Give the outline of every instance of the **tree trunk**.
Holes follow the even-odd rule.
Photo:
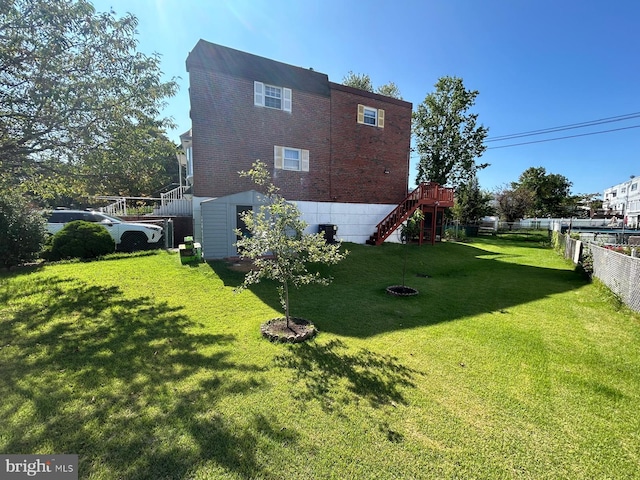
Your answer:
[[[289,309],[289,299],[288,284],[285,280],[283,283],[283,289],[285,304],[285,313],[286,325],[288,329],[289,327],[290,312]]]

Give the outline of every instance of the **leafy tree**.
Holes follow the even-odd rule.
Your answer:
[[[328,244],[322,234],[304,234],[307,225],[300,217],[300,212],[294,204],[288,202],[278,193],[278,189],[270,181],[270,175],[265,163],[258,160],[248,172],[239,172],[243,176],[250,177],[258,187],[266,188],[265,203],[259,207],[258,212],[248,211],[241,214],[241,220],[245,223],[250,234],[244,236],[240,230],[236,230],[236,234],[240,237],[236,244],[240,256],[253,261],[254,268],[246,275],[242,289],[263,279],[272,279],[279,283],[278,292],[288,328],[290,319],[289,288],[311,283],[326,284],[331,280],[323,276],[318,272],[309,272],[308,265],[312,263],[335,264],[344,258],[348,252],[340,253],[340,243]]]
[[[350,70],[347,75],[343,79],[343,85],[349,86],[370,92],[374,91],[370,76],[367,74],[357,74]]]
[[[357,74],[352,71],[350,71],[343,79],[343,83],[344,85],[375,93],[398,99],[402,99],[402,97],[399,88],[395,83],[390,81],[389,83],[382,85],[374,89],[370,76],[367,74]]]
[[[0,172],[10,172],[0,177],[9,187],[20,186],[37,194],[46,195],[80,186],[87,172],[76,169],[86,156],[114,144],[114,132],[127,132],[133,126],[144,125],[158,117],[166,99],[176,93],[176,81],[161,82],[160,59],[158,55],[146,56],[136,51],[137,45],[136,35],[137,19],[129,14],[117,19],[113,12],[99,14],[87,0],[3,0],[0,12],[0,137]],[[157,120],[161,129],[171,124],[170,119]]]
[[[566,177],[558,174],[547,174],[545,168],[541,167],[531,167],[523,172],[520,176],[518,181],[511,185],[515,189],[523,189],[529,191],[533,201],[525,213],[531,217],[560,217],[570,215],[573,209],[569,203],[571,183]]]
[[[527,211],[529,211],[533,202],[533,193],[526,189],[504,187],[499,190],[495,194],[497,205],[497,212],[501,219],[509,223],[515,222],[525,217]]]
[[[34,211],[26,200],[15,190],[0,192],[0,263],[7,268],[35,260],[45,243],[45,221],[43,216]]]
[[[84,182],[86,195],[155,196],[164,187],[178,181],[178,174],[176,156],[176,145],[167,138],[157,122],[149,120],[132,125],[125,129],[119,128],[111,133],[111,137],[105,148],[92,152],[86,156],[80,169]]]
[[[391,81],[388,83],[380,86],[376,88],[376,93],[386,96],[402,100],[402,97],[398,86],[393,82]]]
[[[485,168],[489,164],[476,164],[476,159],[482,155],[486,148],[483,143],[489,130],[478,123],[478,115],[467,111],[473,106],[479,92],[466,89],[461,78],[445,76],[439,79],[435,86],[436,90],[426,96],[424,102],[419,105],[413,115],[413,131],[416,141],[416,148],[420,158],[418,165],[417,183],[431,181],[455,187],[469,181],[479,169]]]
[[[478,182],[477,177],[473,176],[469,182],[460,186],[456,192],[453,213],[454,218],[462,224],[469,225],[477,225],[483,217],[493,215],[495,210],[492,205],[493,197],[491,193],[481,190]]]
[[[593,218],[597,210],[603,209],[603,201],[600,193],[591,193],[589,194],[580,194],[570,197],[569,204],[575,205],[574,212],[574,216],[589,218]]]

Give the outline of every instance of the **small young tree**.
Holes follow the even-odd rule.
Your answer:
[[[406,221],[401,230],[401,241],[407,246],[404,250],[404,254],[402,276],[402,287],[406,287],[405,281],[406,273],[406,268],[408,252],[408,246],[410,242],[420,235],[420,231],[421,223],[424,219],[424,213],[418,208]]]
[[[461,185],[456,192],[453,210],[453,218],[464,225],[477,225],[483,217],[492,215],[496,212],[491,204],[493,200],[493,195],[481,189],[478,182],[477,178],[474,174],[468,183]]]
[[[318,272],[309,272],[307,267],[311,263],[334,264],[343,259],[348,252],[340,253],[340,243],[328,244],[322,234],[304,234],[307,225],[300,217],[300,210],[278,193],[279,189],[270,182],[270,175],[265,163],[257,160],[249,172],[240,172],[241,176],[250,177],[256,185],[266,190],[264,199],[265,203],[259,207],[257,211],[247,211],[241,214],[242,221],[246,224],[249,234],[244,236],[240,230],[236,230],[236,234],[240,237],[236,244],[240,257],[253,260],[253,269],[246,274],[241,290],[264,279],[272,279],[279,283],[278,291],[281,305],[285,313],[286,328],[290,328],[289,287],[313,283],[328,284],[331,279],[324,277]]]

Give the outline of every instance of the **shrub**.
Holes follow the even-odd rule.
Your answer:
[[[90,259],[115,252],[115,243],[112,237],[104,227],[98,224],[84,221],[72,221],[65,225],[66,226],[52,237],[50,248],[46,257],[49,260],[58,260],[72,258]]]
[[[582,256],[581,260],[577,266],[577,270],[582,272],[588,279],[591,279],[593,275],[593,256],[591,251],[586,251]]]
[[[464,227],[449,227],[445,229],[443,236],[445,240],[450,241],[463,241],[467,238],[466,231]]]
[[[7,268],[35,260],[40,252],[45,241],[46,234],[44,218],[38,213],[32,210],[26,200],[20,195],[16,193],[5,192],[0,194],[0,263]]]

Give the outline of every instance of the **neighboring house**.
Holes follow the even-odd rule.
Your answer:
[[[612,215],[615,216],[629,228],[638,228],[639,224],[640,210],[640,178],[631,175],[631,179],[604,190],[603,201],[603,209],[608,216]]]
[[[219,258],[236,255],[233,230],[242,227],[238,222],[239,211],[257,208],[258,196],[250,179],[239,176],[238,171],[249,170],[257,158],[270,166],[274,183],[287,200],[297,203],[310,230],[317,232],[321,224],[337,225],[338,238],[363,244],[371,236],[379,222],[407,197],[412,103],[330,82],[327,76],[312,69],[297,67],[200,40],[188,56],[186,66],[189,74],[192,129],[181,137],[187,160],[187,178],[193,198],[194,236],[202,245],[205,258]]]

